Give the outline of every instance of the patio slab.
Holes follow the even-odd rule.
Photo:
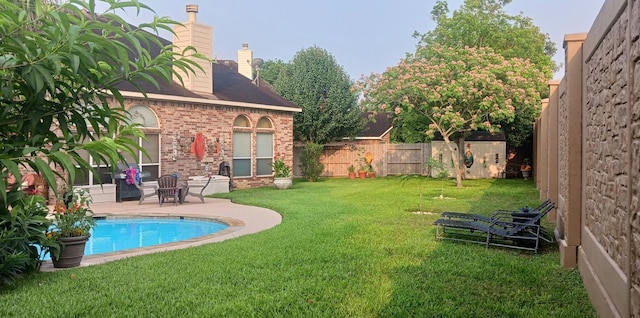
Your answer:
[[[226,229],[210,235],[183,241],[104,254],[84,256],[80,266],[86,266],[98,264],[134,256],[173,250],[222,241],[269,229],[281,223],[282,219],[281,215],[275,211],[263,208],[236,204],[227,199],[221,199],[205,198],[205,203],[201,203],[199,199],[187,197],[187,201],[183,204],[177,206],[172,203],[164,203],[161,208],[156,200],[148,199],[139,204],[137,200],[117,203],[92,204],[92,209],[97,217],[103,216],[108,217],[128,216],[137,217],[141,216],[160,217],[183,217],[212,219],[224,222],[230,226]],[[44,261],[41,267],[41,271],[50,271],[57,270],[50,261]]]

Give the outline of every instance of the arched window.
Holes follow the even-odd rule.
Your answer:
[[[242,116],[238,116],[234,121],[234,128],[250,128],[250,123],[249,119],[245,116],[241,115]]]
[[[127,163],[133,163],[137,162],[141,171],[147,172],[151,175],[144,180],[154,180],[159,177],[160,157],[160,134],[156,131],[159,126],[159,121],[154,111],[149,107],[141,105],[132,106],[128,111],[129,115],[129,120],[133,123],[137,123],[141,125],[147,140],[143,140],[142,138],[132,137],[140,147],[146,150],[150,158],[143,154],[142,151],[137,151],[136,158],[131,157],[127,152],[123,154],[126,159]]]
[[[160,142],[159,133],[155,132],[145,131],[146,141],[141,138],[135,138],[136,143],[146,150],[151,158],[147,158],[141,151],[138,151],[135,158],[127,153],[122,153],[126,161],[131,164],[139,163],[139,167],[143,171],[149,172],[151,175],[148,180],[154,179],[158,177],[160,161]],[[101,162],[96,158],[91,157],[87,151],[79,151],[79,154],[92,165],[96,172],[95,174],[91,171],[85,171],[85,173],[77,174],[73,184],[79,186],[86,185],[96,185],[102,183],[111,183],[111,169],[105,162]],[[128,119],[133,123],[141,124],[143,131],[146,128],[159,128],[157,116],[148,106],[136,105],[128,110]]]
[[[138,105],[134,106],[128,110],[129,116],[129,120],[133,123],[139,124],[144,127],[151,128],[158,128],[158,121],[157,117],[153,111],[149,108],[145,106]]]
[[[270,119],[266,117],[261,117],[257,124],[256,143],[256,170],[258,176],[263,175],[271,175],[273,171],[272,166],[274,154],[273,153],[274,146],[273,141],[273,125]]]
[[[252,172],[251,165],[252,152],[251,147],[251,124],[249,119],[245,116],[241,115],[234,120],[233,145],[233,177],[243,177],[251,176]]]

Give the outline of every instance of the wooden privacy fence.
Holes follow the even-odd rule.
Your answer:
[[[431,143],[403,144],[359,144],[346,142],[348,143],[325,145],[323,154],[321,160],[325,167],[322,176],[337,177],[348,175],[348,167],[353,164],[357,171],[359,168],[362,156],[367,152],[371,152],[373,156],[372,165],[377,175],[381,176],[392,175],[415,174],[426,175],[428,170],[425,164],[431,155]],[[301,143],[294,146],[294,175],[298,176],[302,175],[300,167],[300,155],[304,147]]]

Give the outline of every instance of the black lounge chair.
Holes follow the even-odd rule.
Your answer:
[[[552,242],[553,239],[547,233],[543,226],[540,225],[540,221],[549,211],[555,207],[553,202],[545,205],[535,213],[527,213],[524,217],[521,212],[507,211],[501,210],[494,212],[490,218],[483,217],[483,219],[465,218],[460,218],[456,219],[450,216],[436,220],[433,224],[437,226],[436,235],[436,239],[445,239],[484,244],[488,247],[489,245],[513,248],[538,252],[540,245],[540,241]],[[482,237],[476,234],[483,233]]]
[[[447,212],[442,212],[441,217],[451,219],[469,219],[475,221],[482,221],[487,223],[491,223],[491,216],[485,215],[476,214],[459,212]],[[514,217],[518,215],[522,217],[528,217],[534,213],[538,213],[549,205],[553,205],[552,200],[546,200],[537,207],[532,209],[525,206],[519,210],[498,210],[494,212],[502,211],[503,212],[512,212]]]

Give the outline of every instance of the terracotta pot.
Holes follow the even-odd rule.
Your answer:
[[[355,179],[356,177],[356,173],[354,172],[350,172],[349,174],[349,178],[351,179]]]
[[[52,261],[55,268],[66,268],[75,267],[79,266],[83,257],[86,243],[89,239],[89,235],[84,236],[74,237],[62,237],[58,239],[62,244],[59,256],[56,258],[52,256]]]
[[[369,178],[374,178],[376,177],[376,173],[374,172],[368,172],[367,175]]]
[[[292,185],[292,181],[291,179],[287,177],[288,178],[274,178],[274,184],[277,189],[282,190],[288,189]]]
[[[367,172],[365,171],[358,171],[358,175],[360,179],[365,179],[366,177]]]

